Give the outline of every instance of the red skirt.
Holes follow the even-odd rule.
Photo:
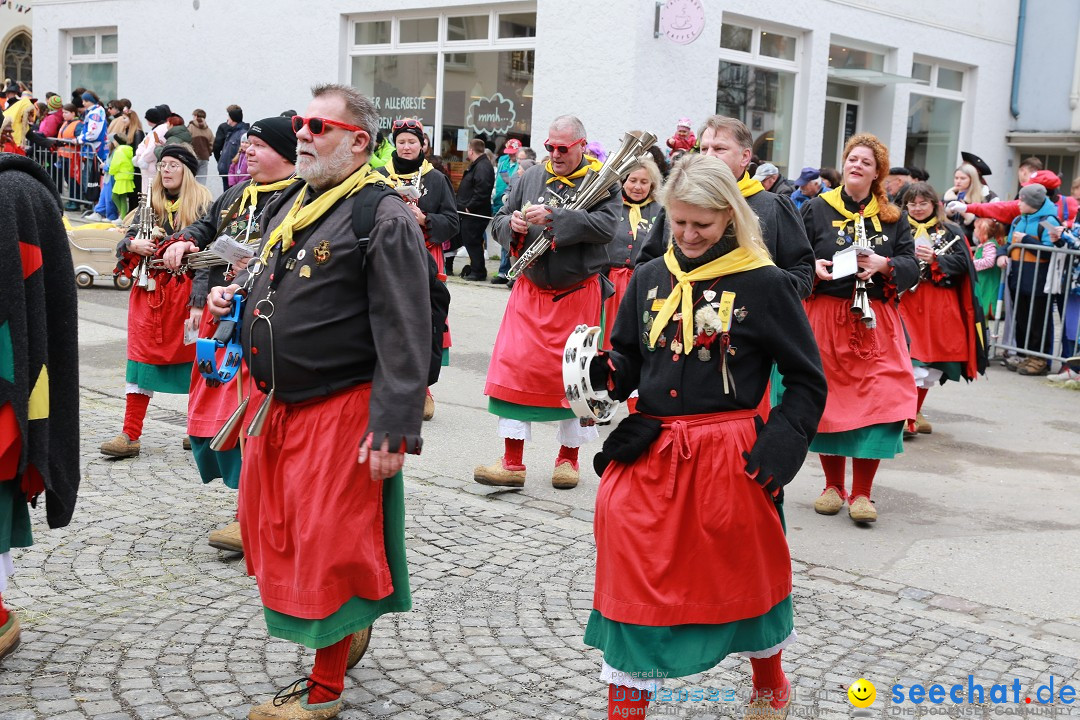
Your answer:
[[[446,282],[445,261],[443,251],[441,244],[435,244],[427,241],[425,244],[428,251],[435,260],[439,277],[444,283]],[[447,329],[443,337],[443,349],[450,348],[452,345],[448,321],[447,324]]]
[[[567,339],[579,324],[598,326],[601,309],[599,281],[595,276],[583,282],[580,290],[542,290],[522,275],[515,284],[507,304],[494,346],[487,376],[485,395],[504,401],[524,406],[560,408],[569,407],[562,382],[562,357]]]
[[[605,469],[597,495],[594,525],[597,559],[594,606],[606,619],[638,625],[718,624],[763,615],[792,592],[790,554],[777,509],[769,493],[745,473],[744,451],[749,451],[756,439],[755,409],[734,412],[665,418],[662,433],[650,449],[631,465],[613,462]]]
[[[127,356],[129,360],[154,365],[168,365],[193,362],[195,357],[195,345],[183,344],[184,326],[189,314],[189,302],[191,291],[191,279],[185,276],[170,279],[166,284],[167,273],[155,273],[156,287],[152,293],[133,285],[129,297]]]
[[[925,280],[917,287],[916,291],[903,293],[899,311],[910,338],[910,356],[925,363],[938,362],[966,362],[968,358],[968,325],[962,313],[958,291],[967,291],[966,284],[959,289],[938,287]]]
[[[614,286],[614,295],[606,300],[604,304],[604,315],[603,350],[612,350],[610,339],[618,310],[626,293],[634,268],[630,267],[613,267],[608,272],[608,277]]]
[[[197,365],[193,365],[192,376],[188,399],[188,412],[187,433],[192,437],[213,438],[228,420],[239,404],[238,387],[245,393],[249,391],[250,377],[246,363],[242,362],[240,370],[233,381],[216,387],[209,387],[204,378],[198,371]],[[199,338],[211,338],[218,327],[217,323],[212,322],[213,317],[211,313],[204,310],[200,324]],[[225,351],[221,350],[218,354],[218,363],[224,360]],[[251,402],[261,399],[261,393],[257,393]]]
[[[380,600],[394,591],[383,539],[382,482],[372,482],[368,463],[357,463],[358,448],[368,425],[371,386],[367,383],[309,403],[295,404],[273,403],[261,436],[247,438],[240,486],[239,515],[248,574],[256,576],[263,605],[278,612],[305,619],[324,619],[339,609],[352,597]],[[252,402],[263,398],[257,393]]]
[[[818,295],[804,301],[809,323],[817,341],[828,386],[826,407],[818,426],[818,433],[837,433],[878,424],[904,421],[915,416],[917,399],[912,366],[899,313],[893,304],[878,300],[871,301],[878,326],[869,330],[851,315],[849,299]]]

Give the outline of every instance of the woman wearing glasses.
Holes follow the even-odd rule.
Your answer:
[[[458,231],[459,221],[454,191],[446,175],[437,171],[425,157],[423,149],[425,138],[423,125],[419,120],[408,118],[393,122],[392,135],[395,148],[387,164],[376,170],[387,176],[389,183],[398,189],[423,232],[427,249],[434,259],[440,276],[445,279],[445,263],[443,251]],[[424,409],[424,420],[431,420],[435,410],[433,398],[428,388]],[[450,332],[444,334],[443,366],[449,365]]]
[[[190,308],[191,279],[184,275],[175,276],[164,269],[146,272],[146,282],[134,282],[129,296],[126,385],[126,408],[122,433],[101,445],[101,453],[114,457],[133,457],[139,454],[142,428],[149,401],[155,391],[176,394],[188,394],[195,351],[195,344],[185,344],[185,325],[189,320],[198,328],[202,310]],[[186,144],[163,145],[150,193],[154,229],[150,238],[137,238],[137,217],[132,223],[125,238],[118,247],[118,271],[130,277],[142,260],[154,257],[161,239],[199,219],[212,202],[211,192],[195,180],[199,160]]]
[[[962,227],[946,222],[943,208],[932,186],[924,181],[911,184],[906,192],[908,219],[914,239],[915,255],[919,263],[920,275],[916,285],[902,295],[900,313],[910,340],[910,351],[918,397],[915,418],[909,421],[905,434],[908,438],[918,433],[930,434],[932,427],[920,411],[929,389],[946,380],[958,381],[962,378],[972,381],[985,367],[985,354],[978,324],[983,320],[974,294],[975,274],[972,256]]]
[[[816,256],[816,285],[804,306],[818,343],[829,388],[828,401],[810,450],[819,453],[827,485],[813,505],[817,513],[835,516],[847,503],[849,517],[856,522],[874,522],[878,514],[870,500],[871,487],[881,460],[902,452],[903,424],[915,415],[916,398],[905,334],[897,307],[899,293],[912,286],[919,274],[909,224],[900,209],[889,201],[882,185],[889,169],[888,150],[873,134],[854,135],[843,148],[843,184],[808,201],[801,210],[806,231]],[[867,299],[876,324],[871,326],[852,310],[857,279],[865,283]],[[834,256],[845,249],[856,253],[856,273],[833,277]],[[857,225],[865,228],[870,249],[852,249]],[[852,493],[845,491],[845,470],[847,457],[852,457]]]
[[[611,351],[595,359],[589,369],[593,387],[607,387],[617,400],[640,390],[639,414],[631,415],[611,433],[595,463],[602,476],[597,496],[594,529],[597,552],[594,604],[583,641],[603,651],[602,679],[609,684],[609,718],[643,716],[658,680],[704,672],[733,653],[749,657],[753,671],[753,696],[746,717],[780,720],[788,713],[790,684],[781,666],[781,651],[795,640],[790,555],[783,528],[782,489],[800,469],[826,400],[826,383],[814,339],[789,275],[775,266],[761,237],[758,221],[726,163],[718,159],[693,153],[674,166],[662,194],[674,242],[663,256],[636,267],[615,324]],[[763,424],[757,411],[776,362],[788,388]]]

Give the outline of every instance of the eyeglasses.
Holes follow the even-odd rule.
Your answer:
[[[574,147],[585,142],[585,138],[580,138],[567,145],[555,145],[551,144],[549,139],[544,142],[544,148],[549,153],[553,153],[557,151],[561,154],[564,154],[570,151]]]
[[[180,163],[172,163],[160,162],[156,165],[158,170],[167,171],[180,171],[184,166]]]
[[[360,127],[325,118],[317,117],[312,117],[308,118],[297,115],[292,117],[291,122],[294,133],[299,133],[302,128],[307,125],[311,134],[317,136],[324,134],[328,125],[350,131],[365,131]]]
[[[907,208],[914,208],[932,206],[936,203],[923,199],[912,201],[907,203]]]
[[[392,131],[396,131],[402,129],[416,129],[422,132],[424,131],[423,124],[418,120],[410,118],[394,121],[392,127]]]

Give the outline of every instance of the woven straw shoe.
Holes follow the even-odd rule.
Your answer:
[[[915,421],[915,429],[918,434],[932,434],[932,425],[921,412],[918,412]]]
[[[849,516],[854,522],[866,523],[875,522],[877,519],[877,512],[871,501],[865,496],[860,495],[853,500],[849,506],[848,511]]]
[[[474,481],[484,485],[502,487],[520,488],[524,487],[526,474],[524,469],[518,470],[507,470],[501,457],[494,464],[487,466],[479,466],[474,469]]]
[[[243,549],[240,527],[239,522],[232,522],[224,527],[213,531],[209,534],[208,543],[211,547],[227,551],[242,553]]]
[[[552,477],[552,486],[557,489],[571,489],[577,487],[579,480],[579,471],[573,467],[573,464],[567,460],[556,464]]]
[[[19,646],[21,639],[21,625],[16,615],[13,611],[9,611],[9,618],[6,624],[0,628],[0,660],[10,654]]]
[[[827,487],[819,497],[814,502],[814,508],[817,513],[825,515],[833,515],[837,514],[844,504],[844,499],[834,487]]]
[[[107,456],[121,458],[125,458],[134,457],[140,454],[141,448],[141,444],[139,440],[132,441],[126,434],[122,433],[112,439],[104,443],[100,447],[100,452]]]
[[[369,646],[372,629],[370,625],[369,627],[355,633],[352,636],[346,665],[347,669],[353,668],[364,656]]]
[[[342,709],[343,704],[340,698],[330,702],[311,705],[307,705],[308,692],[306,686],[307,678],[304,678],[279,692],[275,698],[252,708],[248,715],[248,720],[328,720],[337,716]]]
[[[424,397],[425,399],[423,413],[423,420],[427,421],[432,419],[435,413],[435,405],[433,397],[429,394]]]

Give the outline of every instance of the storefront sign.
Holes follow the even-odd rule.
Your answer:
[[[476,134],[484,134],[491,135],[508,133],[513,126],[516,119],[516,113],[513,100],[506,98],[499,92],[489,98],[478,98],[469,105],[466,114],[466,124]]]

